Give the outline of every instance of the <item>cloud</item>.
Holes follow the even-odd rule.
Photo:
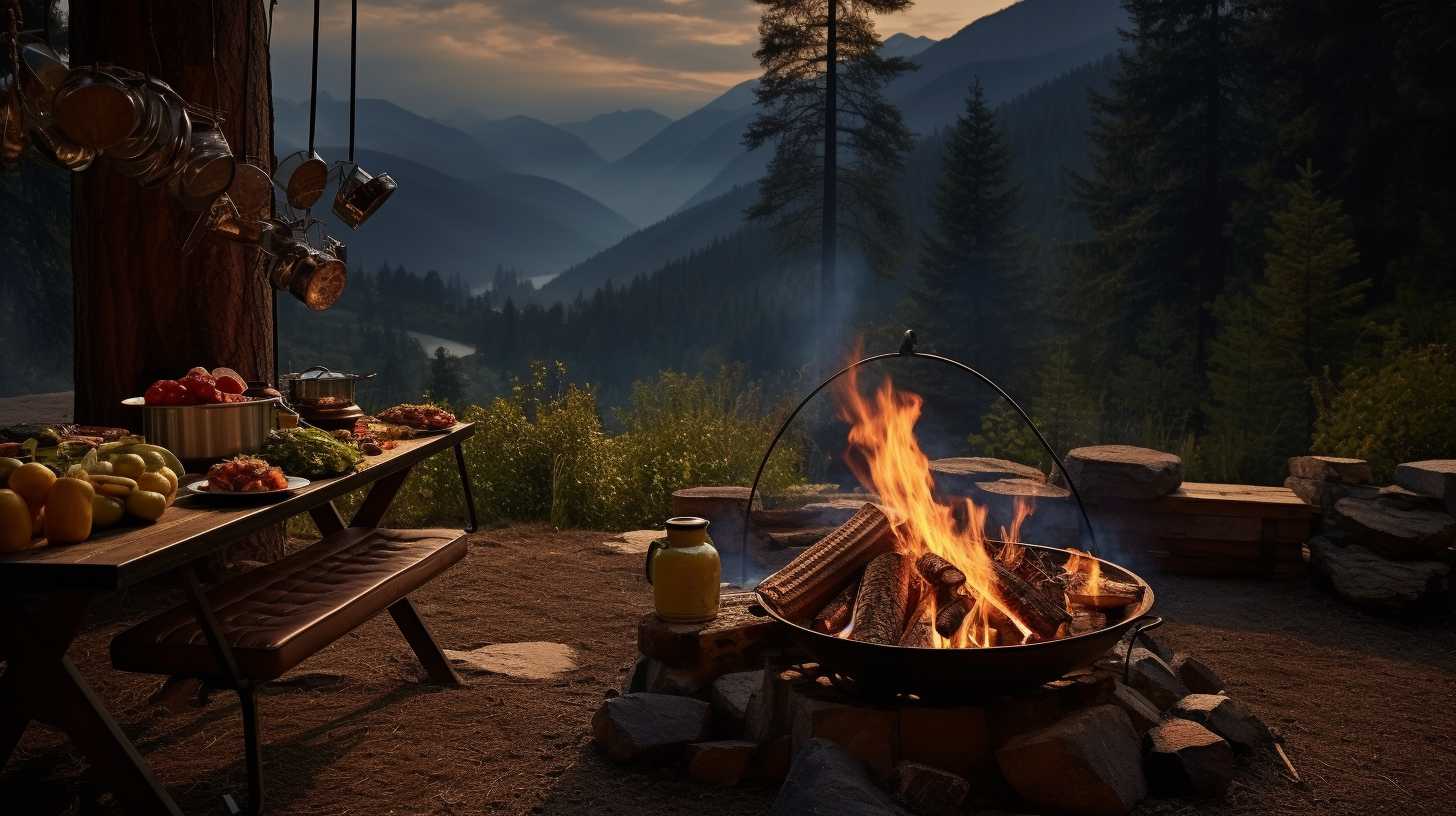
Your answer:
[[[620,107],[651,106],[671,115],[684,114],[759,71],[752,55],[756,47],[759,7],[751,0],[360,0],[360,95],[390,98],[425,114],[442,115],[463,107],[496,116],[524,113],[550,119],[574,118]],[[308,90],[312,3],[296,0],[276,6],[274,38],[274,87],[279,96],[305,98]],[[921,0],[909,14],[880,21],[884,34],[899,31],[943,37],[974,17],[1008,4],[1008,0]],[[348,0],[323,0],[320,88],[336,95],[347,93]]]

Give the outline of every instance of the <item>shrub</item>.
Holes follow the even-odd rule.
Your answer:
[[[1450,346],[1432,345],[1409,348],[1388,355],[1383,363],[1351,370],[1334,389],[1327,381],[1315,390],[1318,413],[1313,445],[1315,452],[1368,459],[1377,479],[1389,479],[1395,465],[1406,461],[1456,455],[1456,349]]]

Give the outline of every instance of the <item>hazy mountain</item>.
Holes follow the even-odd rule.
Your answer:
[[[460,178],[475,180],[505,172],[505,168],[491,158],[474,138],[460,130],[414,113],[384,99],[359,99],[356,138],[358,147],[396,156],[428,166]],[[299,150],[308,144],[308,101],[274,99],[275,137],[280,144]],[[316,145],[346,145],[348,136],[348,102],[321,93],[318,106]],[[330,162],[345,158],[347,150],[335,150],[323,155]],[[375,167],[372,172],[387,172],[391,167]]]
[[[609,162],[622,158],[659,133],[673,121],[669,118],[650,109],[632,109],[597,115],[587,120],[561,123],[557,126],[580,138],[605,160]]]
[[[541,288],[539,298],[541,302],[571,301],[579,294],[587,295],[611,281],[623,285],[640,275],[650,274],[674,259],[685,257],[718,239],[732,234],[743,226],[742,211],[752,203],[754,191],[741,191],[695,208],[678,213],[624,238],[621,242],[570,268]]]
[[[403,158],[370,150],[359,153],[359,160],[367,166],[387,167],[400,188],[370,220],[354,232],[336,222],[331,213],[322,214],[331,233],[348,244],[350,262],[372,269],[382,263],[405,264],[413,270],[435,269],[446,275],[457,272],[469,283],[482,285],[498,263],[531,275],[557,272],[614,244],[633,228],[619,215],[575,190],[548,179],[503,173],[474,183]]]
[[[936,43],[937,41],[928,37],[911,35],[903,33],[896,33],[885,39],[880,50],[881,55],[887,58],[899,57],[904,58],[914,57]]]
[[[485,150],[490,160],[510,172],[536,175],[575,185],[605,165],[605,161],[594,149],[578,136],[559,127],[531,117],[517,116],[496,120],[489,120],[474,114],[465,114],[452,118],[452,123],[475,138]]]

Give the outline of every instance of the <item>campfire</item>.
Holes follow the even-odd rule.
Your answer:
[[[1103,576],[1102,562],[1085,552],[1028,547],[1021,543],[1022,524],[1036,511],[1033,502],[1018,498],[1008,524],[993,526],[986,508],[970,499],[937,496],[929,462],[914,433],[923,402],[918,395],[895,388],[889,377],[866,398],[852,373],[840,393],[840,416],[850,425],[846,461],[863,487],[878,498],[760,584],[759,594],[780,616],[825,635],[884,646],[930,649],[970,649],[1038,643],[1097,631],[1119,621],[1142,599],[1143,585]]]

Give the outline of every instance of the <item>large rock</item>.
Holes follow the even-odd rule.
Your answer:
[[[899,711],[899,758],[919,764],[929,765],[962,776],[968,776],[975,770],[993,765],[990,725],[984,708],[971,706],[955,707],[936,707],[907,705]]]
[[[748,773],[758,747],[754,742],[742,740],[723,740],[689,744],[687,751],[689,776],[698,781],[720,786],[732,786],[738,784]]]
[[[1311,564],[1317,573],[1327,579],[1331,587],[1340,597],[1372,611],[1400,613],[1424,607],[1449,591],[1451,567],[1446,563],[1435,561],[1391,561],[1357,545],[1341,545],[1323,536],[1310,539]]]
[[[1290,476],[1284,481],[1284,486],[1289,489],[1299,498],[1307,504],[1318,509],[1324,514],[1332,513],[1335,502],[1346,497],[1373,498],[1380,496],[1380,490],[1371,485],[1351,485],[1338,482],[1318,480],[1294,476]]]
[[[1234,754],[1228,742],[1200,724],[1176,717],[1163,721],[1145,736],[1147,777],[1151,788],[1157,792],[1170,795],[1190,794],[1209,797],[1222,797],[1226,792],[1234,774]]]
[[[1049,727],[1017,737],[998,750],[996,759],[1004,777],[1020,798],[1037,807],[1074,816],[1120,816],[1129,812],[1146,794],[1146,783],[1142,766],[1139,739],[1126,713],[1114,705],[1101,705],[1081,711]]]
[[[736,735],[743,733],[749,705],[753,696],[763,685],[763,670],[731,673],[717,678],[712,684],[710,697],[714,712],[723,730]]]
[[[1290,476],[1318,481],[1324,481],[1355,485],[1363,485],[1372,482],[1372,471],[1367,461],[1361,459],[1311,455],[1291,457],[1288,461],[1288,471]]]
[[[1335,502],[1333,515],[1339,526],[1349,534],[1351,543],[1363,546],[1381,555],[1398,560],[1422,560],[1440,556],[1456,539],[1456,519],[1447,513],[1428,510],[1403,510],[1378,500],[1347,497]]]
[[[1221,677],[1209,666],[1195,656],[1180,653],[1174,656],[1171,666],[1175,674],[1192,693],[1217,694],[1224,691],[1225,685]]]
[[[1129,684],[1140,692],[1161,711],[1167,710],[1188,694],[1188,689],[1165,661],[1149,650],[1140,646],[1133,648],[1130,662],[1128,680]]]
[[[1072,449],[1064,459],[1069,476],[1086,500],[1107,498],[1124,499],[1155,499],[1177,491],[1183,480],[1183,464],[1178,456],[1145,448],[1122,445],[1103,445]]]
[[[628,761],[670,753],[690,743],[708,740],[711,730],[711,709],[707,702],[687,697],[646,693],[635,693],[622,695],[606,700],[593,717],[592,726],[595,743],[611,758],[618,761]]]
[[[907,812],[870,778],[864,765],[838,745],[826,739],[812,739],[802,745],[796,753],[790,770],[770,811],[770,816],[907,816]]]
[[[891,785],[897,799],[917,816],[961,816],[963,806],[970,791],[970,784],[965,778],[934,767],[913,762],[902,761],[895,766],[891,781]]]
[[[487,645],[470,651],[442,650],[457,670],[466,673],[499,674],[528,680],[546,680],[577,668],[575,649],[565,644],[548,642],[520,642]]]
[[[1249,709],[1240,702],[1221,694],[1191,694],[1180,701],[1171,712],[1171,716],[1195,722],[1207,728],[1241,750],[1250,751],[1273,744],[1272,734],[1264,723]]]
[[[930,467],[936,491],[941,494],[952,496],[969,496],[977,483],[1012,478],[1046,482],[1046,475],[1037,468],[1003,459],[979,457],[955,457],[932,461]]]
[[[868,766],[880,780],[888,777],[896,760],[895,747],[898,713],[896,709],[821,698],[807,690],[795,689],[789,714],[790,730],[796,752],[817,738],[832,740]]]
[[[1456,516],[1456,458],[1442,460],[1428,460],[1401,464],[1397,466],[1394,475],[1396,483],[1414,492],[1441,499],[1448,512]]]
[[[1137,733],[1144,734],[1160,721],[1161,713],[1157,706],[1150,702],[1145,695],[1130,686],[1117,682],[1114,689],[1112,702],[1124,710]]]

